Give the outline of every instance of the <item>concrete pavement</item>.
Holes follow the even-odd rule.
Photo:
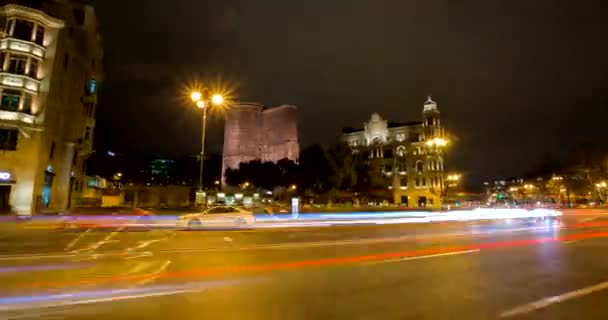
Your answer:
[[[594,217],[574,215],[564,217],[561,222],[522,220],[393,225],[374,225],[315,228],[232,231],[184,231],[166,230],[142,232],[127,232],[119,230],[66,232],[29,228],[28,224],[0,224],[0,319],[206,319],[211,318],[234,319],[371,319],[608,319],[608,312],[603,306],[608,294],[608,259],[605,254],[608,244],[608,220],[602,214]]]

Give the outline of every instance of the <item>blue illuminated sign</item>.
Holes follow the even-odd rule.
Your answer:
[[[91,79],[89,83],[89,88],[88,86],[89,91],[89,95],[90,93],[91,95],[96,93],[97,85],[97,83],[95,79]]]
[[[10,181],[12,177],[12,174],[8,172],[0,172],[0,181]]]

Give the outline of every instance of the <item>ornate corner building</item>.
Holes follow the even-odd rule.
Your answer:
[[[340,140],[350,146],[353,152],[369,162],[376,172],[384,177],[388,188],[392,190],[394,203],[405,205],[409,207],[440,207],[445,184],[444,174],[445,156],[445,148],[448,143],[444,129],[441,125],[439,111],[436,103],[429,97],[423,106],[422,121],[399,123],[390,122],[381,118],[378,114],[374,113],[369,121],[365,123],[363,129],[356,129],[350,128],[344,129]]]
[[[98,31],[96,13],[89,1],[63,0],[48,1],[42,0],[0,0],[0,212],[10,211],[25,215],[47,210],[57,211],[64,210],[79,201],[84,181],[84,161],[92,152],[92,145],[98,87],[102,80],[102,43]]]
[[[236,169],[240,163],[258,160],[265,162],[276,162],[282,159],[297,161],[299,154],[299,149],[297,127],[297,108],[292,105],[282,105],[271,109],[255,103],[241,103],[230,108],[226,115],[224,131],[223,162],[223,173],[229,168]]]

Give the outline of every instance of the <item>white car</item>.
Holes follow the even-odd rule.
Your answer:
[[[255,223],[255,217],[253,213],[249,211],[236,207],[230,206],[219,206],[210,208],[200,213],[186,215],[179,217],[178,226],[190,228],[211,227],[245,227]]]

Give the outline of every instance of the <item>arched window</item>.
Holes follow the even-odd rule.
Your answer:
[[[398,146],[396,149],[396,153],[398,157],[402,157],[405,156],[406,150],[404,146]]]
[[[418,173],[422,173],[423,171],[423,162],[421,161],[417,161],[416,164],[416,170]]]

